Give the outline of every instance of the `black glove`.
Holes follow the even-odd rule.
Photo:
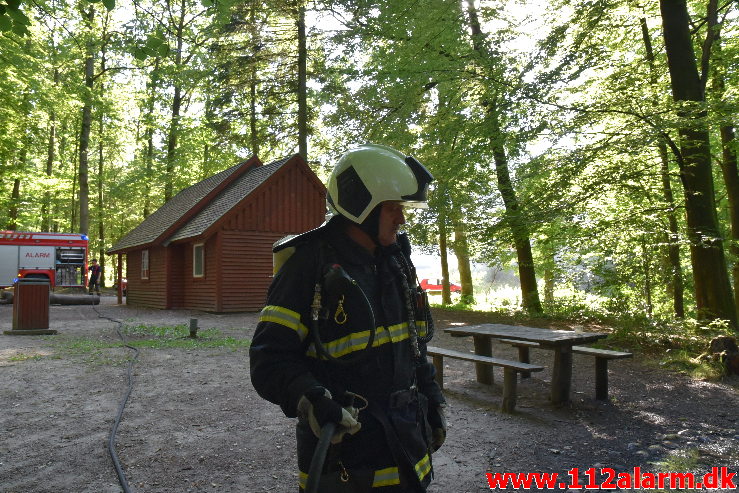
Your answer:
[[[319,427],[323,427],[327,423],[334,423],[339,424],[342,419],[342,407],[331,398],[331,394],[323,387],[314,387],[306,392],[304,395],[310,403],[312,408],[309,412],[313,415]]]
[[[429,424],[432,429],[432,434],[430,446],[432,453],[436,451],[442,446],[445,441],[447,430],[447,424],[444,409],[446,404],[441,404],[429,410],[428,417]]]
[[[344,408],[331,398],[331,393],[325,388],[319,386],[310,389],[304,393],[297,404],[299,415],[306,419],[316,437],[320,437],[322,428],[328,423],[335,423],[337,427],[331,441],[335,444],[340,442],[345,434],[355,434],[362,426],[357,420],[358,410],[352,407]]]

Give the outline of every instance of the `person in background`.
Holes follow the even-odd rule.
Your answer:
[[[287,417],[298,417],[296,429],[300,492],[306,491],[313,457],[322,430],[329,423],[337,426],[317,483],[320,493],[424,493],[433,476],[431,454],[440,447],[446,438],[445,400],[434,378],[435,370],[426,358],[426,345],[434,331],[429,310],[417,281],[406,236],[398,231],[405,222],[404,207],[426,207],[428,187],[433,177],[419,161],[384,145],[364,144],[341,155],[329,179],[327,203],[334,215],[322,226],[275,246],[274,252],[294,250],[275,275],[250,348],[251,381],[260,396],[280,406]]]
[[[99,296],[100,294],[100,289],[101,267],[97,262],[97,259],[92,259],[88,268],[89,276],[88,286],[89,290],[89,294],[93,295],[93,288]]]

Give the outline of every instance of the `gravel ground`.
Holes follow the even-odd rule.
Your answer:
[[[437,474],[429,493],[489,491],[486,472],[559,472],[561,481],[569,482],[567,471],[580,467],[580,483],[587,484],[586,468],[613,468],[617,473],[641,469],[706,472],[715,466],[739,471],[739,382],[735,376],[722,382],[699,381],[667,371],[641,355],[610,363],[610,402],[595,401],[593,358],[574,355],[572,404],[556,408],[547,403],[550,374],[547,369],[520,383],[517,412],[511,416],[500,412],[502,374],[496,372],[496,384],[489,388],[475,382],[472,364],[450,359],[445,368],[445,392],[448,400],[449,438],[433,459]],[[127,367],[133,352],[121,345],[117,329],[121,324],[163,326],[185,324],[197,317],[200,329],[217,328],[223,336],[249,340],[257,323],[257,314],[211,314],[181,310],[168,311],[140,309],[115,304],[115,298],[104,296],[100,306],[51,306],[49,325],[59,333],[52,336],[0,336],[0,493],[59,492],[121,492],[108,447],[109,433],[127,387]],[[133,365],[133,389],[117,433],[116,450],[133,492],[225,492],[298,491],[292,420],[284,418],[279,408],[257,397],[248,377],[248,349],[242,345],[213,348],[203,346],[142,349]],[[436,310],[437,330],[454,324],[496,322],[488,315]],[[469,338],[452,338],[439,331],[433,345],[471,351]],[[0,306],[0,330],[11,329],[12,306]],[[550,366],[552,354],[532,349],[532,361]],[[516,350],[495,343],[494,355],[516,359]]]

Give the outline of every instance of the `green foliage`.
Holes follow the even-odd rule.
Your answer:
[[[512,224],[524,224],[530,237],[538,279],[547,278],[554,298],[544,304],[549,317],[623,325],[627,337],[641,338],[672,330],[674,267],[668,260],[671,246],[677,246],[688,318],[695,316],[689,247],[677,130],[686,126],[685,107],[672,101],[658,5],[623,1],[558,0],[527,3],[527,10],[516,9],[520,3],[495,0],[476,3],[482,34],[473,38],[468,2],[388,0],[377,2],[316,2],[308,4],[308,89],[311,165],[324,179],[341,149],[359,141],[379,141],[413,154],[436,175],[429,209],[409,214],[407,228],[421,251],[438,253],[442,230],[451,251],[467,254],[474,261],[515,270],[517,259]],[[95,249],[106,250],[162,204],[167,190],[173,193],[257,153],[264,162],[295,152],[297,145],[297,7],[303,3],[220,0],[154,1],[33,2],[0,1],[0,224],[27,230],[79,230],[81,108],[84,101],[92,103],[92,123],[89,150],[90,236]],[[712,132],[713,159],[721,159],[719,127],[736,125],[739,30],[736,1],[720,3],[720,38],[707,55],[706,104],[694,105]],[[724,239],[731,240],[732,201],[719,166],[714,166],[715,200]],[[506,214],[495,169],[496,150],[504,152],[519,205],[516,215]],[[701,57],[707,30],[705,2],[689,2],[696,53]],[[520,300],[503,298],[491,307],[508,315],[520,312]],[[89,50],[94,63],[93,88],[87,87],[83,63]],[[477,308],[487,301],[482,286],[476,286],[475,299]],[[642,18],[655,56],[650,59],[642,32]],[[466,234],[467,242],[455,241],[457,232]]]
[[[28,26],[32,23],[25,13],[21,9],[21,0],[4,0],[0,5],[0,32],[11,32],[19,36],[25,36],[29,34]]]

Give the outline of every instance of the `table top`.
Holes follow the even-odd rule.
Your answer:
[[[480,325],[453,327],[444,329],[445,332],[454,335],[483,335],[495,338],[502,338],[519,340],[537,342],[543,345],[563,346],[589,343],[607,337],[607,333],[581,332],[545,329],[523,326],[517,326],[498,324],[484,324]]]

